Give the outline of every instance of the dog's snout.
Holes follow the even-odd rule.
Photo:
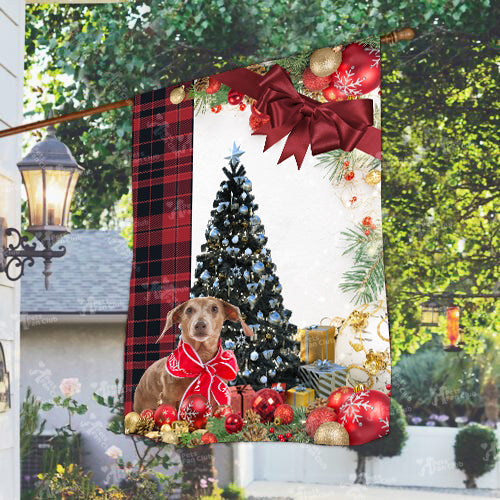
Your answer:
[[[207,330],[207,325],[206,321],[202,320],[198,320],[195,324],[194,326],[194,330],[196,334],[206,334]]]

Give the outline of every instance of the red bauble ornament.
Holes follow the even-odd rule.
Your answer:
[[[213,416],[216,418],[221,419],[219,418],[224,418],[234,412],[230,405],[219,405],[213,412]]]
[[[210,432],[205,432],[201,437],[201,442],[205,444],[216,443],[218,442],[217,438],[214,434]]]
[[[159,406],[154,415],[154,419],[157,426],[161,428],[162,425],[166,424],[170,424],[177,419],[177,412],[173,406],[166,404]]]
[[[242,418],[239,414],[232,413],[225,418],[224,426],[226,431],[230,434],[233,434],[241,431],[244,423]]]
[[[367,236],[371,235],[370,234],[370,229],[369,231],[368,229],[364,231],[364,234]]]
[[[179,409],[179,419],[188,422],[190,429],[197,429],[204,428],[206,425],[208,417],[210,417],[212,413],[212,409],[210,404],[204,396],[197,394],[193,394],[184,399]]]
[[[387,390],[391,390],[391,384],[387,384],[386,387]]]
[[[347,95],[332,85],[330,85],[322,91],[324,97],[329,101],[338,101],[347,99]]]
[[[146,409],[142,411],[140,415],[141,417],[145,417],[149,419],[154,419],[155,412],[151,409]]]
[[[242,103],[241,103],[239,107],[240,111],[244,111],[246,108],[247,107],[246,104]]]
[[[331,79],[331,75],[324,77],[319,77],[313,74],[310,68],[311,67],[307,67],[303,73],[302,78],[303,83],[306,88],[311,91],[319,91],[324,89],[329,86]]]
[[[244,96],[245,95],[241,93],[234,89],[232,89],[228,92],[228,96],[227,99],[228,103],[232,105],[236,105],[240,104],[243,100]]]
[[[366,94],[378,87],[380,84],[380,51],[369,46],[364,46],[357,43],[352,43],[345,48],[342,53],[342,62],[335,73],[332,76],[332,86],[347,96],[353,96]]]
[[[344,175],[345,180],[350,181],[355,177],[354,171],[351,170],[351,171],[346,172]]]
[[[219,90],[221,86],[221,82],[212,77],[210,77],[209,80],[209,84],[206,90],[206,93],[209,94],[214,94]]]
[[[376,390],[368,390],[353,393],[340,408],[338,422],[342,424],[349,434],[349,441],[350,445],[356,445],[363,444],[377,438],[385,436],[389,431],[390,405],[390,398],[385,394]]]
[[[337,421],[337,416],[336,412],[332,409],[327,407],[318,407],[311,412],[307,417],[305,426],[306,432],[311,439],[314,439],[314,435],[318,427],[323,423],[328,422],[332,422]]]
[[[278,406],[274,412],[274,418],[280,418],[283,425],[287,425],[292,423],[294,416],[294,411],[292,407],[290,405],[286,404],[280,404],[282,405]]]
[[[251,407],[261,418],[261,422],[265,423],[274,420],[274,413],[277,407],[284,403],[281,396],[276,390],[264,388],[256,392],[256,393],[252,401]]]
[[[261,126],[270,121],[270,117],[268,115],[264,115],[258,116],[254,114],[252,114],[249,119],[249,124],[253,131],[254,131],[258,130]]]
[[[354,392],[352,388],[346,386],[342,386],[334,390],[330,395],[327,401],[327,407],[331,408],[338,413],[339,409],[345,402]]]
[[[369,216],[367,216],[363,218],[362,222],[363,226],[371,226],[372,224],[372,218]]]
[[[216,106],[211,108],[211,111],[216,114],[220,112],[222,108],[222,107],[220,104]]]

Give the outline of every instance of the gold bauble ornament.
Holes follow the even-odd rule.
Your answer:
[[[137,413],[132,411],[132,412],[127,413],[127,414],[124,419],[125,433],[126,434],[131,434],[135,433],[137,428],[137,424],[141,416]]]
[[[337,422],[325,422],[318,427],[314,436],[314,443],[317,444],[328,445],[345,446],[349,446],[349,435],[345,428],[341,424]]]
[[[174,445],[178,444],[179,440],[178,435],[173,431],[168,431],[163,433],[162,434],[162,441],[165,443],[170,444],[174,444]]]
[[[318,77],[325,77],[334,73],[342,62],[342,57],[341,46],[333,48],[324,48],[314,51],[311,56],[309,65],[312,73]]]
[[[171,428],[170,424],[166,423],[167,424],[163,424],[160,429],[160,432],[164,433],[172,430],[172,426]]]
[[[184,99],[186,95],[183,84],[182,86],[176,88],[171,91],[170,96],[170,100],[172,104],[177,105],[181,103]]]
[[[365,177],[365,182],[370,185],[373,186],[377,184],[381,181],[381,172],[378,170],[371,170]]]
[[[195,429],[197,430],[193,431],[192,435],[197,438],[201,438],[202,435],[208,432],[208,430],[206,429]]]

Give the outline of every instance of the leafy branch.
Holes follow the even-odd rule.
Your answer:
[[[341,233],[347,242],[347,246],[342,255],[353,254],[354,266],[342,275],[343,281],[338,287],[345,293],[353,293],[353,300],[355,304],[366,303],[377,300],[384,287],[385,282],[384,271],[382,239],[381,229],[375,228],[365,235],[366,227],[359,223],[354,229],[349,229]]]

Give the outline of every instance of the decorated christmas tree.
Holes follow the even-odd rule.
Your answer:
[[[282,287],[276,274],[276,267],[271,258],[271,252],[265,246],[267,241],[261,221],[256,212],[259,206],[254,203],[251,181],[247,178],[245,169],[239,159],[243,152],[234,143],[230,154],[228,167],[222,167],[227,178],[220,184],[206,230],[206,243],[201,246],[202,253],[197,257],[196,279],[191,291],[191,297],[211,296],[219,298],[239,307],[243,318],[255,334],[250,338],[244,335],[239,324],[226,322],[221,333],[223,348],[234,350],[239,366],[239,374],[234,384],[250,384],[255,388],[270,386],[274,382],[295,383],[299,361],[296,343],[293,339],[297,327],[289,322],[291,311],[283,307]]]

